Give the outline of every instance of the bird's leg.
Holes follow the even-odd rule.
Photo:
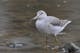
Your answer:
[[[56,35],[55,37],[54,35],[55,39],[55,44],[58,45],[59,41]]]
[[[45,36],[46,45],[47,47],[47,33]]]
[[[56,53],[57,53],[59,46],[60,43],[56,35],[55,37],[54,35],[55,39],[55,43],[54,41],[55,47],[51,49]]]
[[[45,33],[41,34],[43,35],[42,46],[43,44],[42,48],[44,48],[43,53],[47,53],[47,34],[43,34]]]
[[[48,49],[49,46],[48,43],[47,39],[48,41],[48,36],[47,38],[48,34],[45,34],[45,50],[46,48],[45,53],[47,53],[49,52]]]

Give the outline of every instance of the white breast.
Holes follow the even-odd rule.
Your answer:
[[[48,25],[48,23],[43,20],[37,20],[36,23],[36,27],[40,32],[45,33],[50,33],[50,29]]]

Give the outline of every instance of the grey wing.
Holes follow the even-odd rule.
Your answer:
[[[69,21],[67,20],[54,20],[56,21],[51,23],[51,24],[57,26],[63,26]]]
[[[50,18],[47,20],[51,20],[49,22],[54,25],[58,25],[60,22],[59,18],[57,18],[53,16],[47,16]]]
[[[49,17],[48,21],[51,22],[49,23],[55,26],[61,26],[65,25],[68,21],[69,20],[60,20],[59,18],[52,16],[47,16]]]
[[[60,20],[60,26],[62,26],[69,22],[69,20]]]

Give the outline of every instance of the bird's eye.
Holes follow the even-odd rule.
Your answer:
[[[42,12],[39,14],[42,15],[44,13]]]

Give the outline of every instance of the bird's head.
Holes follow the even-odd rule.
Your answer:
[[[38,14],[33,18],[33,20],[40,19],[45,18],[43,17],[47,16],[46,12],[42,10],[40,10],[36,13]]]

